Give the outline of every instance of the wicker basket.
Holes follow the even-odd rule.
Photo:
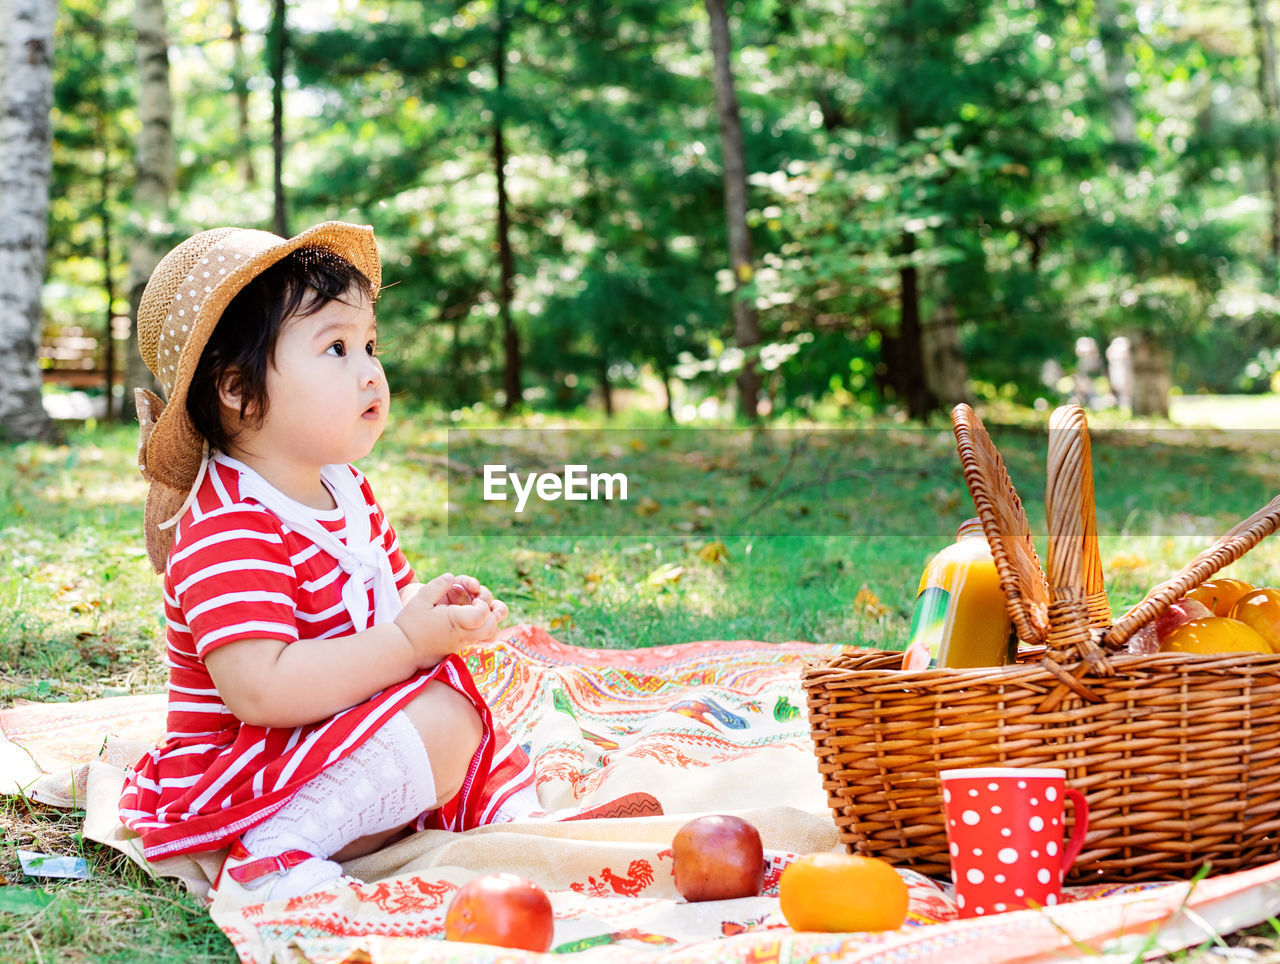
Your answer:
[[[1280,525],[1280,497],[1241,523],[1111,626],[1098,553],[1087,426],[1077,405],[1059,409],[1051,420],[1046,501],[1049,530],[1046,574],[1038,564],[1023,506],[983,425],[968,406],[958,406],[952,417],[965,477],[992,547],[1013,622],[1023,643],[1043,644],[1013,666],[903,672],[901,652],[859,652],[805,670],[804,679],[815,751],[840,837],[849,850],[935,875],[950,872],[938,777],[944,768],[992,766],[1052,766],[1066,769],[1068,783],[1086,795],[1090,808],[1090,832],[1069,879],[1075,882],[1189,878],[1208,861],[1214,874],[1243,869],[1280,858],[1280,655],[1210,656],[1118,653],[1132,633],[1223,566],[1240,557]]]

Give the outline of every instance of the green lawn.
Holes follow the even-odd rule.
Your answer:
[[[513,622],[538,622],[564,642],[593,647],[637,647],[712,638],[796,639],[900,648],[921,567],[972,511],[946,420],[918,429],[885,422],[749,430],[719,426],[672,429],[645,417],[606,425],[592,416],[553,421],[532,415],[498,433],[496,422],[400,411],[376,452],[363,463],[418,573],[472,572],[509,603]],[[70,430],[64,445],[11,445],[0,454],[0,708],[17,699],[64,700],[163,689],[159,584],[141,549],[142,485],[135,463],[136,432],[126,426]],[[1121,611],[1222,531],[1280,491],[1280,435],[1237,428],[1265,423],[1277,404],[1271,399],[1180,403],[1173,423],[1135,428],[1106,413],[1092,418],[1099,529],[1113,607]],[[0,960],[235,960],[201,905],[165,882],[151,881],[115,853],[80,841],[77,820],[8,797],[0,806],[7,845],[0,853],[0,873],[14,886],[0,888]],[[502,462],[512,471],[553,471],[568,463],[628,475],[628,501],[532,502],[518,515],[513,504],[482,500],[483,465]],[[1012,410],[989,416],[988,427],[1005,457],[1043,551],[1046,414]],[[94,879],[45,888],[55,897],[43,904],[17,865],[16,847],[88,856]],[[1272,539],[1232,568],[1232,573],[1257,584],[1280,584],[1280,551]]]

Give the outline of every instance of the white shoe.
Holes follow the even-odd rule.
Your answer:
[[[338,864],[299,849],[288,850],[279,855],[255,858],[238,838],[233,844],[220,869],[208,899],[230,900],[238,905],[290,898],[326,887],[336,882],[359,884],[355,879],[343,875]]]

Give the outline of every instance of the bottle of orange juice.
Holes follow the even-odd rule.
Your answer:
[[[927,565],[922,575],[915,603],[903,669],[914,670],[937,667],[972,667],[1000,665],[1011,661],[1016,653],[1016,638],[1011,635],[1011,624],[993,558],[979,518],[965,520],[958,530],[956,542],[940,551]]]

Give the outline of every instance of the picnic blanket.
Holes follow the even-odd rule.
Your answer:
[[[365,885],[248,906],[211,905],[211,913],[246,964],[275,961],[344,962],[540,961],[551,957],[443,941],[443,917],[456,888],[479,874],[502,870],[528,876],[549,891],[556,912],[555,957],[586,964],[837,960],[863,962],[930,960],[945,952],[950,963],[1064,959],[1116,952],[1133,961],[1145,951],[1175,950],[1280,914],[1280,864],[1190,883],[1073,887],[1059,907],[959,922],[948,885],[902,870],[912,896],[907,926],[886,934],[796,934],[780,915],[776,890],[781,871],[798,854],[840,848],[810,744],[799,673],[804,661],[827,659],[841,648],[803,643],[700,642],[637,650],[587,649],[562,645],[536,627],[520,626],[495,645],[465,653],[481,691],[502,723],[533,759],[538,805],[551,814],[456,834],[429,830],[344,866]],[[119,697],[75,704],[21,704],[0,712],[0,787],[53,805],[85,807],[85,835],[144,860],[115,814],[125,767],[163,731],[163,695]],[[759,827],[770,865],[763,896],[698,904],[685,902],[673,889],[670,843],[677,829],[695,813],[738,813]],[[566,817],[635,790],[651,793],[663,804],[664,816],[566,821]],[[223,855],[217,853],[150,863],[152,871],[183,880],[195,893],[206,893]]]

